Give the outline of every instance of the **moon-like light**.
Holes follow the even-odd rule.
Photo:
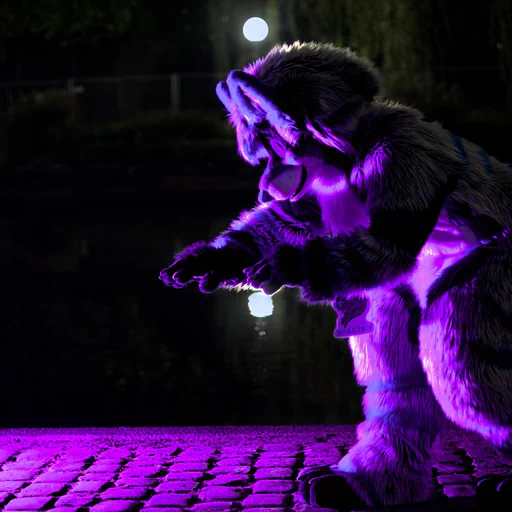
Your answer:
[[[273,304],[272,297],[262,292],[258,292],[250,295],[249,298],[249,308],[251,315],[259,318],[263,318],[272,315],[273,311]]]
[[[246,39],[252,42],[257,42],[262,41],[268,36],[269,30],[268,24],[262,18],[256,17],[252,17],[246,21],[243,27],[243,33]]]

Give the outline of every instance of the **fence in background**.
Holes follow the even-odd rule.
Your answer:
[[[170,109],[176,112],[182,109],[217,109],[221,106],[215,94],[215,87],[218,81],[225,78],[226,73],[170,73],[172,74],[77,78],[70,78],[66,80],[9,82],[0,82],[0,112],[8,112],[23,96],[51,89],[64,89],[77,96],[81,117],[88,121],[109,121],[126,119],[139,112]],[[446,68],[442,71],[447,73],[448,83],[462,82],[475,91],[471,96],[484,107],[491,103],[512,108],[512,82],[507,83],[499,79],[495,71],[483,68],[452,69]],[[424,91],[423,99],[430,104],[439,100],[439,93],[432,82],[432,75],[412,74],[408,76],[409,87]],[[396,73],[396,84],[399,90],[404,74]],[[385,75],[389,85],[394,83],[394,73]],[[478,90],[487,91],[487,97],[478,98]],[[492,98],[489,97],[489,91],[493,91]]]
[[[61,80],[10,82],[0,82],[0,112],[7,112],[25,96],[51,89],[65,89],[71,94],[76,95],[79,103],[81,117],[86,120],[97,121],[117,120],[129,118],[138,112],[167,109],[177,112],[182,109],[214,109],[219,108],[220,103],[215,94],[215,87],[218,81],[225,78],[225,74],[203,73],[188,74],[184,73],[172,73],[165,75],[146,75],[107,77],[73,78]]]

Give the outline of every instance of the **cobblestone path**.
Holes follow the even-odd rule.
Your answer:
[[[299,470],[306,466],[337,462],[355,440],[354,426],[306,426],[302,427],[224,427],[80,429],[30,429],[0,430],[0,509],[10,512],[44,510],[63,512],[118,512],[139,511],[150,512],[223,511],[278,512],[288,511],[323,512],[328,510],[301,505],[295,495],[297,488],[295,479]],[[425,510],[474,509],[474,480],[484,474],[508,472],[512,468],[500,465],[492,449],[475,436],[453,430],[436,450],[432,486],[433,498],[432,503],[400,510]]]

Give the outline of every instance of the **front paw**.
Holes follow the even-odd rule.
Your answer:
[[[284,285],[278,277],[273,269],[271,259],[262,259],[261,261],[251,267],[244,269],[244,273],[246,276],[247,283],[254,288],[262,290],[266,295],[271,295],[277,292]]]
[[[197,282],[201,293],[212,293],[223,285],[234,285],[245,279],[240,268],[236,270],[240,263],[247,262],[247,254],[235,248],[216,249],[205,243],[200,243],[186,249],[179,254],[175,262],[169,267],[161,271],[159,278],[166,286],[171,286],[175,288],[181,288],[192,282]]]
[[[181,288],[194,280],[207,274],[211,268],[210,260],[214,250],[205,242],[198,242],[187,247],[177,255],[175,260],[172,265],[164,269],[160,273],[159,278],[166,286],[170,286],[176,288]]]
[[[268,295],[275,293],[284,286],[297,286],[301,284],[302,280],[302,255],[298,249],[290,245],[283,245],[278,247],[274,253],[269,257],[261,260],[255,265],[244,270],[248,284],[256,288],[261,289]]]

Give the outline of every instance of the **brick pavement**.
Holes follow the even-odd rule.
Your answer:
[[[0,509],[9,512],[44,510],[60,512],[188,512],[213,511],[280,512],[286,511],[324,512],[328,510],[301,505],[295,495],[297,488],[295,478],[300,469],[307,466],[337,462],[354,440],[354,426],[305,426],[301,427],[242,427],[75,429],[30,429],[0,430]],[[491,472],[502,473],[512,469],[499,463],[492,449],[476,436],[452,430],[435,452],[431,503],[420,506],[399,508],[404,511],[433,511],[454,509],[476,509],[474,498],[474,479]]]

